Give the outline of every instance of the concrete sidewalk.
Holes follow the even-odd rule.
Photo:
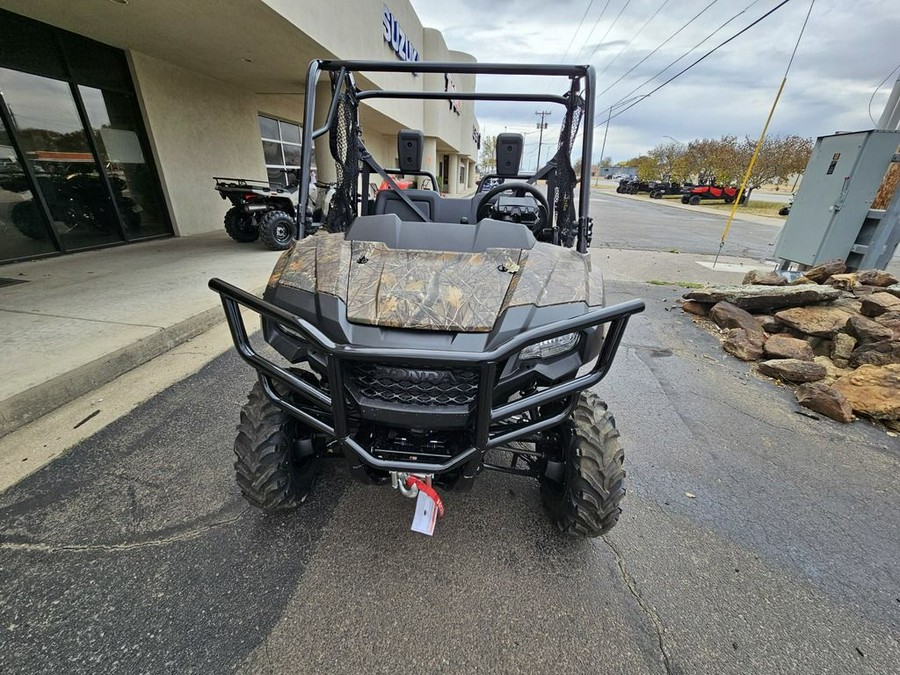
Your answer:
[[[207,288],[207,279],[217,276],[254,291],[262,289],[279,254],[255,244],[237,245],[223,231],[193,237],[161,240],[1,267],[0,277],[25,282],[0,287],[0,373],[0,437],[214,326],[224,318],[218,296]]]
[[[26,282],[0,287],[0,338],[3,346],[0,363],[0,437],[93,390],[220,323],[224,318],[218,296],[209,290],[206,282],[215,275],[249,290],[261,291],[279,254],[254,244],[237,245],[222,232],[185,238],[161,240],[146,243],[6,266],[0,269],[0,277]],[[609,281],[739,282],[746,270],[759,265],[753,260],[720,260],[737,266],[710,270],[697,263],[712,257],[692,254],[594,249],[593,254]]]

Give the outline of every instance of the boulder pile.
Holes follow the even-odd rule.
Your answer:
[[[711,287],[685,293],[682,305],[684,312],[708,319],[719,335],[724,349],[740,360],[757,362],[758,372],[792,386],[796,384],[795,394],[800,405],[838,421],[848,423],[857,415],[879,420],[894,431],[900,431],[900,284],[895,276],[882,270],[868,270],[847,273],[844,261],[836,260],[813,267],[791,282],[776,273],[749,272],[740,286]]]

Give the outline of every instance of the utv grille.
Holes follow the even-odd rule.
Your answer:
[[[351,379],[362,397],[393,403],[431,407],[444,406],[473,406],[477,398],[478,386],[478,375],[476,371],[462,368],[433,370],[370,364],[359,364],[351,366]]]

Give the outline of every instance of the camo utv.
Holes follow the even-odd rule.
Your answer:
[[[624,456],[614,418],[593,388],[609,372],[629,317],[645,308],[637,299],[606,307],[601,271],[591,260],[590,176],[595,71],[589,66],[452,63],[313,61],[307,73],[300,203],[305,203],[314,140],[327,134],[337,170],[337,190],[324,224],[302,214],[296,231],[303,236],[278,260],[262,299],[216,278],[209,285],[220,294],[237,350],[259,375],[241,415],[235,447],[237,483],[248,502],[267,511],[295,507],[308,498],[321,463],[328,457],[341,457],[352,475],[366,483],[392,486],[409,498],[424,494],[440,507],[439,490],[468,490],[485,468],[537,479],[549,517],[565,533],[595,537],[616,525],[625,488]],[[559,105],[562,121],[556,153],[533,173],[522,171],[523,136],[503,133],[497,139],[496,171],[484,177],[494,185],[469,197],[446,197],[431,189],[399,189],[395,175],[435,186],[439,183],[423,167],[424,138],[418,130],[403,130],[398,137],[399,167],[382,168],[366,149],[359,106],[372,99],[410,99],[500,100]],[[564,87],[559,94],[411,91],[359,88],[354,77],[359,72],[369,83],[384,73],[419,74],[541,76]],[[320,75],[329,75],[332,97],[326,122],[318,129],[313,122]],[[261,315],[264,346],[254,347],[242,318],[241,306]],[[365,188],[373,177],[390,185],[372,198]],[[572,155],[579,133],[580,176],[573,170]]]

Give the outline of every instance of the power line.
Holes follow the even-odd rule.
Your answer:
[[[597,94],[598,97],[608,91],[626,77],[637,68],[645,62],[670,41],[688,27],[692,23],[701,16],[719,0],[713,0],[702,9],[689,20],[674,32],[659,45],[636,64],[605,89]]]
[[[615,62],[630,46],[633,42],[647,26],[661,11],[668,3],[671,0],[663,0],[662,4],[659,7],[637,31],[623,48],[616,55],[612,60],[608,62],[604,69],[597,74],[598,78],[606,72]]]
[[[586,9],[582,16],[577,28],[573,34],[569,44],[559,62],[564,64],[566,57],[574,44],[576,38],[583,25],[587,15],[593,5],[595,0],[590,0]]]
[[[869,101],[868,106],[868,114],[873,124],[878,125],[872,114],[871,108],[875,98],[877,94],[880,89],[895,72],[900,69],[900,65],[898,65],[881,81],[876,86]]]
[[[791,0],[781,0],[781,2],[745,27],[710,50],[677,73],[650,91],[647,95],[648,97],[688,71],[712,54],[761,22],[790,1]],[[728,23],[742,14],[759,0],[755,0],[747,8],[730,19],[694,47],[661,71],[630,92],[633,93],[659,76],[687,55]],[[617,113],[612,118],[618,117],[641,101],[637,101]],[[599,126],[598,122],[595,126]]]
[[[578,61],[578,57],[584,50],[591,37],[602,19],[611,1],[612,0],[607,0],[603,8],[600,13],[575,56],[575,60]]]
[[[626,0],[626,1],[622,8],[619,12],[616,17],[610,25],[606,32],[597,44],[592,52],[585,62],[588,64],[599,49],[604,43],[606,39],[632,0]]]

